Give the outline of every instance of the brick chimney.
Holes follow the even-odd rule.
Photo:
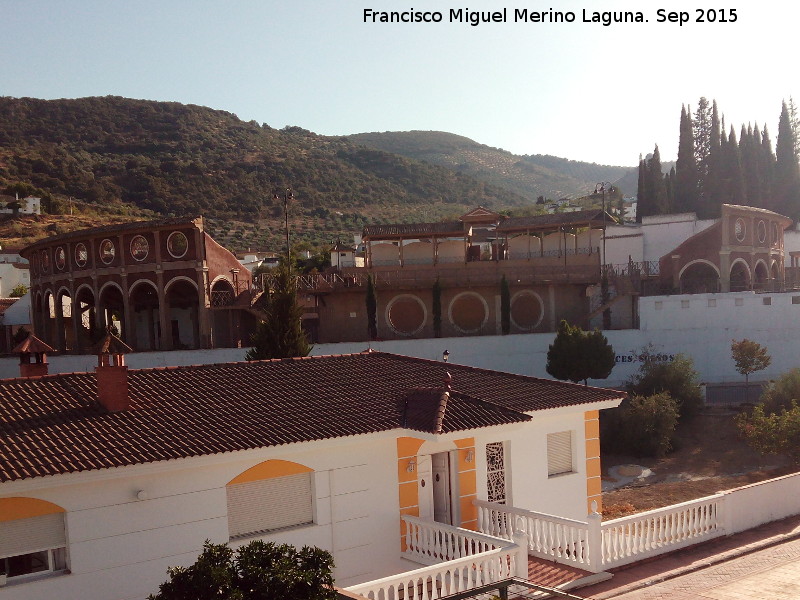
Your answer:
[[[130,402],[128,379],[128,368],[125,364],[124,354],[133,350],[122,341],[109,330],[106,335],[94,348],[98,356],[98,365],[95,370],[97,381],[98,399],[101,405],[111,412],[118,412],[129,408]]]
[[[25,378],[48,375],[47,353],[54,352],[54,349],[30,333],[27,338],[21,342],[13,349],[13,353],[18,353],[20,356],[20,377]],[[33,356],[35,362],[30,362]]]

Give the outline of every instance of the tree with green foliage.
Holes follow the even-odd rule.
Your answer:
[[[641,396],[651,396],[666,392],[676,402],[676,406],[681,417],[690,417],[699,412],[703,404],[703,396],[698,379],[698,374],[690,357],[680,354],[669,357],[656,353],[652,347],[648,346],[639,352],[640,368],[626,383],[626,388],[629,393]],[[665,358],[673,360],[662,360]]]
[[[780,412],[770,414],[766,412],[763,406],[757,406],[753,409],[752,414],[742,413],[737,419],[737,426],[741,435],[752,448],[762,454],[771,454],[784,455],[790,458],[795,465],[800,464],[800,408],[795,400],[791,400],[789,407],[782,408]]]
[[[434,335],[436,338],[440,338],[442,333],[442,315],[441,294],[442,290],[439,277],[437,276],[432,288],[432,312]]]
[[[764,389],[760,398],[760,402],[767,414],[774,414],[779,412],[783,409],[790,407],[793,400],[800,400],[800,368],[794,368],[780,376],[780,377],[773,381]]]
[[[14,298],[18,298],[24,296],[28,292],[29,288],[24,283],[19,283],[13,288],[9,294],[9,297]]]
[[[597,379],[604,379],[608,377],[613,369],[615,364],[614,350],[604,335],[597,329],[591,332],[586,332],[578,326],[571,326],[566,320],[562,320],[553,343],[548,347],[546,372],[559,380],[569,380],[575,382],[583,381],[586,386],[588,378]]]
[[[371,273],[367,277],[366,297],[365,299],[366,305],[367,323],[368,333],[371,340],[375,340],[378,336],[377,327],[377,300],[374,282]]]
[[[671,449],[672,439],[678,423],[679,413],[677,402],[666,392],[646,396],[631,395],[624,399],[618,408],[603,412],[601,419],[603,430],[602,434],[604,449],[616,453],[633,455],[639,457],[662,457]]]
[[[505,275],[503,275],[500,284],[500,300],[501,322],[501,330],[503,335],[508,335],[510,331],[510,291],[508,281]]]
[[[302,327],[302,318],[303,310],[297,302],[296,279],[284,263],[274,269],[273,288],[264,291],[261,300],[265,318],[260,322],[251,338],[254,346],[246,353],[245,360],[258,360],[307,356],[312,348]]]
[[[694,150],[694,136],[690,111],[682,105],[680,120],[679,143],[676,165],[676,179],[674,193],[674,211],[679,212],[692,212],[696,211],[698,195],[698,173]]]
[[[746,380],[746,386],[749,386],[749,374],[765,369],[771,364],[771,357],[768,353],[767,348],[754,341],[745,338],[739,341],[732,340],[731,347],[731,356],[734,361],[737,372],[745,376]]]
[[[774,191],[775,195],[776,210],[795,220],[800,216],[800,167],[795,149],[794,135],[787,105],[784,101],[780,115],[776,148],[775,185]]]
[[[321,549],[307,546],[299,550],[289,545],[255,540],[233,551],[227,544],[212,544],[207,540],[204,544],[203,551],[194,564],[188,567],[172,567],[168,569],[169,580],[159,585],[159,592],[148,596],[148,600],[257,600],[285,598],[295,600],[334,600],[338,597],[332,576],[333,560],[331,554]]]

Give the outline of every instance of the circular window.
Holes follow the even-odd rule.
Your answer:
[[[778,224],[774,222],[772,224],[772,243],[774,246],[778,246],[780,241],[779,236],[779,231]]]
[[[47,250],[43,250],[41,253],[41,261],[40,263],[41,267],[41,271],[44,273],[48,273],[50,266],[50,261],[49,254]]]
[[[746,232],[746,225],[744,219],[738,218],[735,223],[734,228],[735,237],[739,242],[743,242],[745,238]]]
[[[79,267],[83,267],[87,264],[88,260],[88,252],[85,243],[78,243],[75,247],[74,254],[74,258],[75,262]]]
[[[176,231],[170,234],[167,240],[167,249],[171,256],[175,258],[181,258],[187,253],[188,247],[188,239],[184,233]]]
[[[66,255],[65,251],[63,247],[59,246],[55,252],[55,264],[57,269],[61,271],[65,269],[66,263]]]
[[[451,323],[456,329],[462,333],[476,333],[485,325],[488,320],[488,305],[482,296],[474,292],[463,292],[455,296],[450,305],[448,311],[448,316]]]
[[[410,336],[419,332],[424,326],[427,316],[427,312],[425,306],[417,296],[406,294],[395,297],[388,305],[386,311],[386,319],[388,324],[395,333],[406,336]]]
[[[513,325],[519,329],[526,331],[530,331],[536,328],[541,322],[544,315],[543,304],[541,299],[538,294],[529,290],[523,290],[514,295],[511,301],[510,318]]]
[[[100,244],[99,249],[99,253],[101,261],[105,264],[109,264],[113,262],[116,252],[114,244],[110,239],[104,239]]]
[[[767,232],[766,223],[762,220],[760,220],[757,225],[757,232],[758,240],[760,244],[764,244],[766,242]]]
[[[148,256],[149,250],[149,244],[146,238],[141,235],[135,235],[131,241],[130,246],[130,252],[133,258],[138,261],[142,261]]]

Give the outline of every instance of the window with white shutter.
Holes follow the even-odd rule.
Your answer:
[[[572,431],[564,431],[555,433],[547,434],[547,441],[548,476],[552,476],[572,472],[574,471],[572,449]]]
[[[229,527],[229,535],[231,539],[258,534],[284,528],[313,523],[312,474],[309,472],[226,485]]]
[[[0,574],[5,574],[8,579],[52,571],[62,570],[66,568],[66,543],[64,513],[59,512],[37,516],[0,522]]]

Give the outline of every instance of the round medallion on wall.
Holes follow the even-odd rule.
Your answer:
[[[746,226],[745,222],[742,218],[738,218],[735,222],[734,229],[735,236],[738,241],[743,242],[745,238],[746,232]]]
[[[40,266],[41,264],[41,271],[48,274],[50,266],[50,259],[49,254],[47,250],[43,250],[41,253]]]
[[[58,270],[63,271],[66,265],[66,253],[63,247],[60,246],[56,248],[55,255],[55,265]]]
[[[773,222],[772,225],[772,245],[774,246],[778,246],[780,241],[779,236],[779,230],[777,222]]]
[[[391,300],[386,309],[386,316],[387,322],[393,331],[398,334],[406,336],[410,336],[419,332],[424,326],[427,316],[427,312],[425,307],[421,300],[416,296],[409,294],[404,294],[398,296]]]
[[[140,261],[144,260],[148,256],[149,250],[149,244],[146,238],[141,235],[135,235],[131,241],[130,246],[130,251],[131,255],[135,260]]]
[[[105,264],[111,264],[115,258],[116,250],[113,242],[109,239],[105,239],[100,243],[99,250],[99,254],[101,261]]]
[[[541,322],[544,315],[543,304],[539,295],[532,291],[528,290],[523,290],[514,295],[511,300],[510,315],[511,323],[516,327],[524,331],[530,331],[536,328]]]
[[[767,232],[766,223],[762,220],[760,220],[757,225],[757,234],[758,240],[760,244],[765,244],[767,236]]]
[[[88,259],[88,251],[86,245],[83,243],[79,243],[75,246],[74,255],[74,259],[77,266],[82,267],[86,266]]]
[[[485,325],[488,320],[488,306],[483,297],[474,292],[462,292],[454,297],[450,304],[448,311],[448,316],[451,323],[458,331],[465,334],[476,333]]]
[[[167,249],[170,255],[175,258],[181,258],[186,255],[188,248],[188,239],[184,233],[177,231],[172,233],[168,236],[167,243]]]

